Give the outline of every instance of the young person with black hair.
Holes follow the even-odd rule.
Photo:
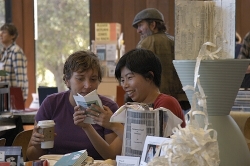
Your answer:
[[[172,112],[183,121],[180,127],[185,127],[185,120],[183,112],[179,103],[174,97],[161,93],[159,89],[161,82],[161,77],[162,69],[161,64],[159,59],[152,51],[144,49],[133,49],[127,53],[122,56],[118,62],[115,71],[115,76],[120,82],[124,90],[131,99],[136,102],[143,103],[153,106],[154,109],[161,107],[168,109]],[[91,116],[95,121],[99,125],[112,130],[117,134],[120,139],[123,139],[123,133],[124,129],[123,124],[117,123],[113,123],[109,122],[110,118],[113,113],[109,108],[104,106],[104,110],[98,106],[92,105],[95,110],[88,109],[87,112],[94,113],[97,109],[100,113],[99,117]],[[86,116],[80,111],[78,106],[75,106],[75,112],[74,117],[80,116],[76,122],[77,125],[84,125],[83,121]]]

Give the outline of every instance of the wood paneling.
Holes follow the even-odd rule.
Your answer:
[[[136,48],[135,47],[139,40],[139,36],[136,32],[136,28],[135,30],[132,26],[132,22],[134,18],[135,14],[137,11],[139,6],[136,6],[135,1],[133,0],[128,0],[124,1],[124,9],[123,7],[124,13],[124,20],[123,18],[124,24],[122,25],[123,33],[125,48],[126,52],[134,48]]]
[[[138,12],[146,8],[153,7],[159,9],[163,14],[166,20],[166,24],[169,28],[169,33],[174,35],[174,0],[107,0],[90,0],[90,14],[91,22],[90,20],[91,34],[91,40],[95,40],[94,28],[94,24],[98,22],[116,22],[121,23],[122,27],[122,31],[124,35],[125,46],[126,52],[134,48],[139,40],[139,36],[136,31],[136,29],[132,27],[132,23],[135,16]]]
[[[236,0],[236,31],[241,35],[242,39],[243,39],[246,34],[250,31],[250,23],[249,14],[248,12],[250,8],[250,2],[249,0],[245,1],[247,0]]]
[[[125,46],[126,52],[134,48],[139,40],[139,36],[136,31],[132,26],[132,22],[135,15],[140,11],[146,8],[153,7],[159,9],[163,14],[165,18],[165,22],[169,30],[167,31],[172,35],[174,35],[174,24],[175,26],[174,19],[175,21],[174,14],[174,10],[175,0],[107,0],[90,0],[90,14],[91,22],[90,20],[91,32],[91,40],[94,40],[95,36],[94,35],[94,23],[101,22],[116,22],[121,23],[122,27],[122,31],[124,35]],[[250,24],[248,11],[250,7],[250,1],[242,0],[236,0],[236,29],[242,37],[250,30]],[[106,10],[108,12],[102,12]],[[112,15],[109,14],[112,13]]]
[[[17,39],[16,41],[18,45],[22,48],[23,48],[24,40],[24,30],[23,26],[24,22],[23,13],[23,4],[21,0],[15,1],[12,0],[12,21],[17,28],[19,34]]]
[[[132,22],[136,14],[140,11],[146,8],[152,7],[156,8],[162,12],[164,16],[166,25],[170,34],[174,35],[175,16],[174,15],[175,0],[107,0],[90,0],[90,14],[91,22],[90,20],[91,32],[91,40],[95,40],[94,28],[94,24],[100,22],[116,22],[121,23],[122,27],[122,31],[124,35],[125,47],[126,52],[136,47],[139,40],[139,36],[136,31],[136,29],[132,27]],[[250,24],[248,11],[250,7],[250,1],[240,0],[236,0],[236,31],[243,37],[250,29]],[[117,95],[117,99],[120,105],[123,103],[124,96],[122,92],[119,97]],[[108,12],[102,12],[106,10]]]
[[[93,40],[95,39],[94,28],[95,30],[94,24],[100,22],[116,22],[121,23],[122,27],[122,31],[124,35],[125,46],[126,52],[134,48],[139,40],[139,36],[136,31],[132,26],[132,22],[135,15],[140,11],[146,8],[150,7],[154,7],[160,10],[163,14],[165,18],[166,25],[168,26],[170,35],[174,35],[174,0],[90,0],[90,39]],[[34,28],[34,23],[33,0],[12,0],[12,17],[13,22],[17,27],[19,31],[19,36],[16,43],[22,47],[27,57],[28,61],[29,92],[29,97],[26,103],[26,108],[32,100],[31,93],[36,92],[35,67],[35,51]],[[250,7],[250,0],[236,0],[236,29],[242,37],[250,30],[250,24],[248,11]]]
[[[23,50],[27,58],[28,63],[27,72],[28,70],[29,91],[28,97],[25,103],[25,107],[29,107],[29,106],[32,101],[32,93],[36,93],[36,83],[35,74],[36,70],[35,65],[36,60],[35,59],[35,50],[34,29],[34,4],[33,0],[12,0],[12,21],[16,26],[18,30],[19,34],[18,38],[17,39],[17,43]]]

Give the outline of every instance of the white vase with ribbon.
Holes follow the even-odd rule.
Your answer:
[[[200,83],[203,89],[206,96],[208,118],[209,122],[209,128],[216,130],[218,134],[217,138],[219,147],[220,164],[221,166],[250,165],[250,154],[244,137],[241,131],[238,126],[229,114],[233,105],[236,96],[244,76],[246,69],[250,62],[250,60],[226,59],[222,59],[220,60],[201,60],[199,68],[199,76]],[[188,85],[193,86],[194,84],[194,79],[196,64],[196,60],[174,60],[173,63],[175,67],[179,77],[182,83],[183,87]],[[192,98],[194,91],[187,90],[186,93],[190,103],[192,103]]]

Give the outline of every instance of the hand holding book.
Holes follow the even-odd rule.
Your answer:
[[[80,108],[80,110],[85,111],[85,113],[87,116],[84,121],[84,123],[95,124],[93,120],[90,116],[99,116],[99,111],[93,107],[93,104],[101,107],[102,108],[103,108],[102,103],[96,91],[96,89],[85,96],[81,96],[79,93],[76,97],[76,95],[73,96],[76,103]],[[92,110],[97,112],[98,113],[94,113],[92,112],[89,117],[87,110],[89,107]]]

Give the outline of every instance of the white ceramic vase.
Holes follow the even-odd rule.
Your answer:
[[[218,135],[217,140],[218,140],[220,160],[220,166],[250,166],[250,154],[244,137],[241,131],[236,123],[229,114],[233,105],[236,96],[242,81],[248,65],[250,62],[250,60],[230,59],[226,59],[222,60],[205,60],[201,61],[200,68],[199,67],[200,83],[207,98],[207,105],[208,119],[210,124],[209,127],[216,130]],[[194,73],[196,61],[194,60],[174,60],[173,63],[175,67],[183,86],[189,85],[194,86]],[[186,93],[191,104],[192,100],[193,91],[188,90]]]

